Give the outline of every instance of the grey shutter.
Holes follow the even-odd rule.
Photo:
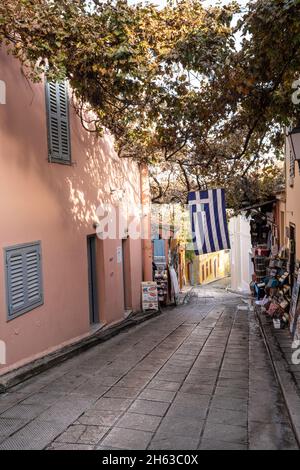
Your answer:
[[[28,306],[35,304],[42,300],[41,283],[41,269],[40,262],[41,258],[39,245],[34,245],[36,246],[28,247],[24,252],[26,270],[27,292],[26,290],[27,298],[27,302]]]
[[[47,82],[46,85],[47,110],[48,118],[49,154],[50,161],[51,160],[64,163],[70,163],[71,159],[70,139],[69,122],[68,97],[68,90],[67,81],[61,82]]]
[[[43,302],[41,266],[41,257],[40,242],[16,247],[6,248],[6,268],[7,290],[8,312],[8,319],[12,318],[34,308]]]
[[[7,252],[7,277],[8,299],[8,311],[10,316],[21,310],[25,307],[26,303],[25,296],[25,287],[24,283],[25,279],[24,272],[24,262],[22,252],[18,251]]]

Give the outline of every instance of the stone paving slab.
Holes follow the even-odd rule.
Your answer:
[[[118,422],[116,426],[123,428],[140,430],[144,431],[155,432],[159,425],[161,421],[161,417],[150,415],[135,413],[126,412]]]
[[[232,442],[221,441],[214,439],[215,440],[209,439],[202,439],[201,444],[199,447],[199,450],[247,450],[248,446],[245,444],[238,443]]]
[[[36,403],[34,404],[19,404],[12,407],[8,409],[8,410],[1,414],[1,418],[13,418],[30,420],[38,416],[49,407],[49,404],[43,403]]]
[[[255,318],[246,310],[237,308],[240,301],[236,296],[210,286],[206,288],[195,288],[188,304],[167,311],[163,314],[81,354],[14,388],[0,398],[0,449],[47,449],[55,450],[162,449],[171,450],[216,449],[297,448],[289,417]],[[201,293],[209,297],[209,301],[203,301]]]
[[[197,449],[198,441],[199,439],[195,438],[173,435],[171,437],[165,436],[158,436],[153,439],[149,447],[150,450],[193,450]]]
[[[3,441],[0,445],[0,450],[35,450],[42,449],[52,441],[62,432],[65,427],[65,425],[60,422],[41,422],[34,420],[10,436],[7,440]]]
[[[93,450],[95,446],[91,445],[79,444],[73,444],[61,443],[53,442],[48,448],[48,450],[53,450],[72,451],[80,451],[85,450],[83,451]]]
[[[169,407],[169,403],[156,401],[138,399],[138,400],[134,401],[130,408],[127,410],[130,412],[139,413],[147,415],[158,416],[164,416],[166,412]]]
[[[128,429],[118,428],[114,427],[111,431],[104,439],[101,444],[109,448],[112,446],[113,447],[121,449],[134,450],[145,450],[148,446],[152,438],[153,434],[145,431]]]
[[[20,429],[24,426],[25,426],[28,421],[25,419],[8,418],[4,418],[0,417],[0,439],[2,440]]]
[[[230,424],[226,424],[207,422],[206,426],[204,431],[203,438],[210,441],[213,446],[215,441],[221,441],[239,444],[247,445],[248,443],[247,428],[245,427]]]
[[[98,410],[93,408],[91,408],[81,415],[75,423],[92,426],[93,425],[105,426],[109,427],[113,426],[122,413],[121,411],[102,410]]]
[[[155,435],[155,439],[159,439],[160,436],[183,436],[191,438],[199,438],[204,425],[204,421],[199,419],[199,417],[191,416],[167,416],[163,420]]]

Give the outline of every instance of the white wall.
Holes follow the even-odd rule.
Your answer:
[[[229,227],[229,231],[231,246],[231,288],[236,291],[248,293],[250,291],[249,284],[251,280],[252,270],[251,255],[252,251],[251,248],[250,221],[243,215],[230,218]]]

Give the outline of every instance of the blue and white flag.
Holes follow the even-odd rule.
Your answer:
[[[225,190],[219,188],[193,192],[190,192],[188,197],[193,240],[195,254],[198,255],[214,252],[226,249],[230,249],[230,243],[226,215]]]

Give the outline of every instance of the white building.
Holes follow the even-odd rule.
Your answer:
[[[249,286],[253,270],[251,259],[252,253],[250,227],[250,221],[243,215],[230,218],[229,227],[229,231],[231,246],[231,289],[238,292],[245,293],[249,293],[250,291]]]

